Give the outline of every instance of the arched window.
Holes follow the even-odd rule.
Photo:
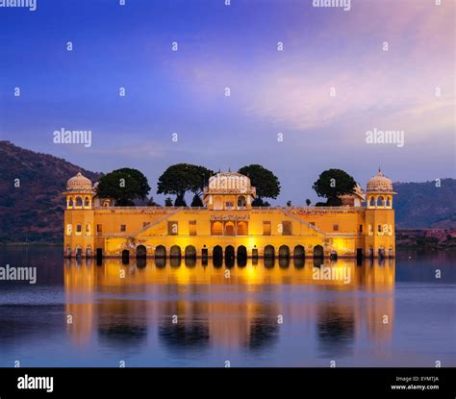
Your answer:
[[[83,203],[82,198],[78,196],[77,198],[76,196],[76,200],[75,205],[77,207],[82,207]]]
[[[89,207],[90,205],[90,201],[89,197],[85,197],[84,202],[84,207]]]
[[[74,198],[70,197],[68,203],[68,208],[73,208],[74,204],[73,199]]]
[[[234,222],[230,221],[229,221],[225,223],[224,235],[225,234],[230,236],[235,235],[235,226]]]
[[[377,206],[382,207],[385,205],[385,201],[383,196],[379,196],[377,200]]]
[[[391,207],[391,198],[389,197],[387,197],[386,201],[386,205],[387,207]]]
[[[371,196],[373,197],[370,197],[369,205],[372,207],[375,207],[376,203],[375,197]]]
[[[237,224],[237,235],[248,235],[248,223],[244,221],[239,221]]]
[[[237,204],[238,208],[245,208],[246,206],[246,200],[245,196],[239,196],[238,198],[238,202]]]

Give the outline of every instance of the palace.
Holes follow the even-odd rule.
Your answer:
[[[242,257],[289,258],[360,257],[365,256],[382,258],[395,256],[395,228],[393,202],[394,192],[392,182],[380,171],[368,181],[366,193],[358,185],[353,194],[341,196],[343,206],[333,207],[252,207],[252,202],[256,196],[256,189],[251,184],[249,178],[238,173],[219,173],[211,177],[203,193],[204,208],[138,206],[134,207],[114,207],[111,200],[96,197],[96,188],[91,181],[80,173],[68,180],[66,192],[66,207],[64,219],[64,248],[66,257],[121,257],[128,260],[131,255],[138,258],[153,257],[157,258],[208,257],[231,259]]]

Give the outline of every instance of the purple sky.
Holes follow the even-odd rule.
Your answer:
[[[439,7],[434,0],[352,0],[350,10],[312,7],[312,0],[231,0],[231,6],[224,6],[224,0],[168,1],[126,0],[126,6],[120,6],[117,0],[37,0],[38,10],[0,8],[0,138],[30,149],[53,154],[92,170],[105,172],[126,166],[138,168],[146,174],[155,194],[157,178],[168,165],[179,162],[198,163],[214,169],[233,170],[250,163],[260,163],[277,174],[282,184],[281,204],[291,199],[298,206],[308,197],[316,199],[311,187],[320,172],[331,167],[343,168],[363,185],[379,166],[395,181],[422,181],[456,176],[455,102],[456,40],[456,1],[443,0]],[[61,129],[92,130],[92,142],[90,148],[79,144],[54,144],[53,131]],[[368,144],[365,133],[375,129],[404,131],[404,143]],[[119,97],[119,87],[126,87],[126,97]],[[21,87],[21,97],[14,96],[14,87]],[[73,52],[66,49],[67,41],[73,42]],[[172,51],[172,41],[178,42],[178,51]],[[277,42],[283,42],[283,51],[277,51]],[[172,133],[178,133],[178,142],[172,142]],[[225,97],[225,87],[230,87],[231,96]],[[283,133],[283,142],[277,141],[278,133]]]

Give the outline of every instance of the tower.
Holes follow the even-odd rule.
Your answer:
[[[380,168],[376,175],[369,180],[367,184],[366,199],[366,221],[365,219],[366,226],[365,253],[370,256],[376,257],[395,256],[395,224],[393,204],[393,197],[395,193],[393,189],[392,181],[384,175]]]
[[[93,221],[94,217],[93,206],[93,200],[95,193],[91,180],[79,173],[68,180],[64,194],[66,198],[66,206],[64,220],[64,247],[66,256],[75,256],[80,257],[85,256],[89,257],[93,255],[93,245],[94,241],[93,236]]]

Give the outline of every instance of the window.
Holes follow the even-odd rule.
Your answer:
[[[96,229],[97,233],[102,233],[102,226],[101,224],[97,224]]]
[[[361,223],[359,226],[359,233],[363,233],[363,226]]]
[[[82,226],[81,224],[77,224],[76,227],[76,232],[77,234],[81,234],[82,230]]]
[[[86,224],[86,230],[85,230],[87,235],[90,235],[91,230],[90,225],[91,224]]]
[[[66,233],[67,235],[71,235],[72,233],[72,226],[71,224],[67,224]]]
[[[382,226],[380,223],[378,226],[378,231],[380,234],[383,230],[382,231]]]
[[[235,223],[231,221],[227,221],[225,224],[224,229],[224,234],[226,235],[233,236],[236,234],[235,227]]]
[[[196,224],[196,220],[193,220],[189,221],[189,235],[191,236],[195,236],[197,235]]]
[[[169,221],[168,224],[168,235],[178,235],[178,222],[176,221]]]
[[[226,201],[225,208],[228,209],[232,209],[233,207],[233,202],[229,201],[227,203]]]
[[[269,236],[270,234],[271,236],[271,222],[269,221],[264,221],[263,224],[263,235]]]
[[[237,224],[237,235],[248,235],[248,222],[243,221],[239,221]]]
[[[214,235],[222,235],[223,233],[223,223],[219,221],[213,221],[215,222],[211,222],[211,234]]]
[[[125,224],[121,224],[120,227],[120,231],[122,232],[126,232],[126,225]]]
[[[289,221],[283,221],[282,224],[282,235],[292,235],[292,223]]]
[[[339,225],[338,224],[334,224],[333,227],[333,231],[339,231]]]

